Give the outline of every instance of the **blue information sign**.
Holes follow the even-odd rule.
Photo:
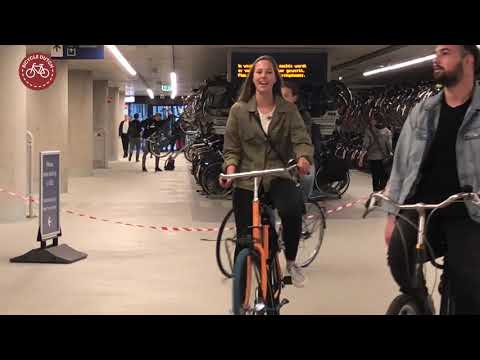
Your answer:
[[[64,59],[68,60],[69,59],[73,60],[82,59],[104,59],[104,45],[52,45],[51,52],[51,57],[58,60]]]
[[[60,151],[42,151],[40,154],[40,204],[39,219],[40,225],[41,241],[56,237],[61,233],[60,226]]]

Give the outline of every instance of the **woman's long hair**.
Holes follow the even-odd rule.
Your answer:
[[[253,63],[248,76],[242,86],[238,101],[247,102],[255,95],[256,90],[255,85],[253,82],[253,78],[256,64],[262,60],[268,60],[272,64],[273,68],[276,78],[276,82],[273,86],[272,90],[274,98],[278,95],[278,96],[282,97],[281,89],[283,84],[282,79],[278,70],[278,65],[276,61],[271,56],[267,55],[263,55],[256,59]]]

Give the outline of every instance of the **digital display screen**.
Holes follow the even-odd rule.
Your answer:
[[[262,53],[256,52],[232,52],[231,57],[231,81],[233,85],[239,89],[243,82],[247,78],[253,63],[257,58],[263,55],[269,55],[273,57],[278,64],[279,72],[284,81],[289,81],[297,83],[300,87],[302,102],[306,104],[312,116],[318,116],[324,113],[326,109],[324,96],[322,90],[327,83],[328,61],[328,53],[274,52],[266,52]]]
[[[284,80],[293,80],[313,85],[325,83],[327,79],[327,53],[318,53],[314,54],[308,53],[267,53],[264,55],[270,55],[277,61],[280,74]],[[231,81],[238,84],[247,78],[253,63],[255,59],[262,55],[258,53],[247,53],[233,52],[231,59]]]
[[[291,79],[293,78],[298,79],[307,79],[309,74],[308,72],[309,70],[308,64],[279,64],[279,72],[283,79]],[[238,79],[243,78],[247,78],[249,73],[252,66],[251,64],[237,64],[237,73],[236,75]]]

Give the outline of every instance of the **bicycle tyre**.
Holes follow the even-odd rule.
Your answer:
[[[386,315],[426,315],[425,311],[423,310],[423,306],[420,305],[418,299],[410,295],[405,294],[401,294],[394,299],[387,310]]]
[[[221,272],[225,277],[230,278],[232,277],[233,269],[233,253],[229,252],[229,245],[228,241],[235,243],[236,241],[236,229],[233,229],[233,236],[224,238],[224,232],[232,230],[228,229],[225,229],[227,225],[232,218],[234,222],[234,210],[233,208],[228,211],[221,224],[217,235],[216,244],[216,258],[217,264]],[[222,249],[225,249],[227,264],[222,261]]]
[[[192,161],[191,152],[190,154],[191,149],[191,145],[192,144],[188,145],[183,149],[183,153],[186,160],[191,163]]]
[[[335,189],[339,196],[342,196],[348,190],[350,183],[350,173],[348,170],[344,179],[334,183],[335,184],[331,186]]]
[[[222,171],[222,162],[214,162],[216,163],[211,163],[204,168],[200,177],[199,175],[200,184],[203,190],[207,195],[222,196],[226,196],[232,189],[225,189],[220,186],[219,181],[219,176]]]
[[[232,301],[232,311],[233,315],[258,315],[256,307],[256,302],[258,298],[260,283],[259,275],[260,271],[258,264],[258,256],[255,251],[248,249],[243,249],[238,255],[235,261],[233,272]],[[247,260],[250,256],[251,260],[251,275],[252,283],[249,287],[248,292],[246,291],[247,285]],[[248,301],[245,301],[245,296],[249,297]],[[250,298],[253,294],[253,302]]]
[[[317,202],[307,202],[305,205],[307,209],[302,218],[302,234],[300,240],[296,262],[300,266],[304,268],[310,265],[314,261],[318,254],[323,243],[324,233],[326,226],[326,218],[324,209],[319,206]],[[303,249],[307,249],[303,257]],[[313,219],[309,219],[310,215],[315,217]],[[306,245],[308,240],[308,248]]]

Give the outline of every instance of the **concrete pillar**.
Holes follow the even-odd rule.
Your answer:
[[[46,89],[38,91],[27,89],[27,123],[28,129],[33,133],[34,139],[34,146],[33,150],[34,158],[34,188],[37,192],[39,188],[39,151],[59,150],[61,154],[60,159],[61,163],[60,176],[61,183],[60,190],[63,193],[68,192],[69,161],[68,140],[68,65],[64,62],[59,60],[55,61],[57,74],[54,83]]]
[[[108,97],[108,81],[104,80],[100,80],[96,81],[93,81],[93,115],[94,137],[94,168],[108,168],[108,163],[107,140],[109,136],[108,117],[107,99]]]
[[[118,136],[118,123],[117,116],[118,118],[119,98],[119,87],[108,87],[108,107],[109,117],[108,122],[110,135],[107,139],[107,144],[109,151],[109,161],[114,161],[118,160],[118,155],[117,148],[118,142],[122,142]]]
[[[93,153],[94,149],[93,124],[93,85],[92,74],[90,71],[70,70],[68,76],[68,102],[69,124],[69,139],[70,167],[69,172],[70,176],[91,176],[93,173]]]
[[[27,129],[26,122],[26,88],[21,81],[18,74],[18,68],[21,62],[26,55],[26,46],[1,45],[0,50],[0,121],[1,125],[0,138],[0,188],[22,194],[26,194],[26,133]],[[4,192],[0,192],[0,222],[7,222],[24,219],[26,215],[26,207],[23,200],[9,196]]]

